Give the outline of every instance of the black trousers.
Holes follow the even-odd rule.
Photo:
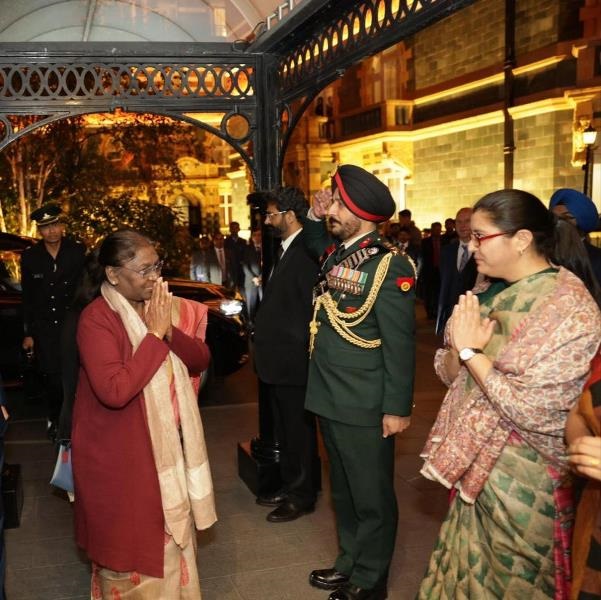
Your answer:
[[[313,504],[316,498],[316,493],[313,470],[315,466],[317,453],[316,424],[314,415],[305,410],[305,386],[288,386],[266,385],[273,413],[276,438],[280,444],[280,473],[282,481],[282,487],[291,501],[300,506],[307,506]]]
[[[395,437],[382,438],[382,426],[354,426],[320,417],[320,428],[330,463],[331,497],[334,505],[339,543],[339,554],[334,565],[336,570],[349,575],[352,584],[369,589],[386,581],[394,549],[397,528],[398,510],[394,487],[394,459]]]

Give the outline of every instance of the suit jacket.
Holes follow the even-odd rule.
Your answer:
[[[429,237],[422,240],[421,250],[422,262],[424,275],[432,274],[438,269],[440,268],[440,258],[443,246],[442,241],[439,242],[440,245],[439,264],[435,266],[434,246],[433,239],[435,238]]]
[[[233,287],[234,283],[232,279],[232,274],[234,273],[231,255],[228,250],[224,248],[225,266],[226,266],[225,273],[223,273],[217,257],[215,248],[212,247],[206,250],[196,249],[192,254],[191,259],[190,278],[195,281],[208,282],[229,287]]]
[[[255,368],[258,376],[265,383],[276,385],[295,385],[304,386],[307,380],[309,325],[312,314],[312,290],[316,280],[318,271],[317,261],[311,257],[303,243],[302,234],[298,234],[284,253],[263,290],[263,297],[255,318],[254,347]]]
[[[601,249],[593,245],[587,241],[585,241],[584,244],[588,254],[591,264],[593,272],[600,286],[601,286]]]
[[[414,322],[415,278],[414,270],[406,256],[397,253],[392,256],[387,273],[373,305],[360,324],[352,328],[354,334],[368,340],[381,339],[381,346],[374,348],[361,348],[344,339],[333,327],[323,308],[317,313],[318,329],[310,362],[306,401],[306,409],[331,420],[355,426],[376,426],[381,424],[383,414],[409,416],[412,408],[415,359],[415,326]],[[378,248],[378,253],[357,268],[368,275],[362,294],[342,293],[336,289],[331,292],[341,313],[353,313],[363,305],[374,283],[374,275],[380,263],[389,250],[385,248],[376,232],[358,240],[337,259],[331,253],[321,269],[324,273],[361,247]],[[328,242],[325,223],[306,220],[304,231],[308,246],[317,254],[324,250]],[[400,287],[404,284],[411,286],[405,291]]]
[[[458,239],[441,248],[440,271],[441,283],[438,304],[436,327],[436,332],[442,335],[446,323],[460,295],[473,288],[477,277],[477,269],[473,254],[460,273],[457,268],[457,259],[460,243]]]
[[[251,240],[247,246],[243,257],[242,266],[244,273],[244,291],[248,314],[250,321],[254,322],[255,317],[258,304],[262,298],[262,283],[258,286],[253,282],[253,278],[262,276],[262,268],[261,251],[257,251]]]
[[[229,255],[228,258],[230,262],[230,271],[229,278],[232,285],[241,288],[244,286],[244,280],[243,261],[247,246],[247,241],[240,237],[234,238],[229,235],[224,238],[224,247]]]
[[[58,351],[61,326],[67,308],[71,301],[85,261],[85,247],[69,238],[63,238],[55,260],[46,249],[43,240],[23,251],[21,258],[22,293],[25,335],[34,337],[35,341],[34,351],[37,356],[39,368],[44,373],[57,373],[61,370]]]
[[[245,282],[248,283],[252,278],[261,276],[261,255],[255,248],[254,244],[251,241],[246,247],[243,256],[242,265],[245,276]]]

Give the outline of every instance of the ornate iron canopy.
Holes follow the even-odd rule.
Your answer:
[[[134,43],[54,43],[0,44],[0,150],[22,135],[53,120],[86,113],[115,111],[152,112],[188,121],[206,129],[230,143],[246,161],[258,189],[270,189],[280,181],[282,160],[292,130],[313,98],[351,65],[383,49],[473,1],[469,0],[337,0],[324,5],[320,0],[308,0],[250,45],[220,43],[162,44]],[[14,115],[38,115],[38,119],[24,129],[17,129]],[[201,113],[219,113],[223,114],[219,127],[202,122]]]

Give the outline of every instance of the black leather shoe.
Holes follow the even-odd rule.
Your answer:
[[[256,500],[256,503],[263,506],[278,506],[283,503],[286,499],[286,493],[280,490],[280,491],[270,494],[259,495]]]
[[[328,600],[386,600],[387,596],[387,590],[386,585],[382,585],[369,589],[361,588],[349,583],[347,583],[330,594]]]
[[[309,578],[310,584],[315,587],[326,590],[335,590],[347,583],[349,579],[349,576],[343,573],[336,571],[334,567],[329,569],[317,570],[312,571]]]
[[[267,515],[267,521],[277,523],[291,521],[296,519],[306,514],[313,512],[315,508],[314,503],[305,507],[296,505],[287,499],[277,508]]]

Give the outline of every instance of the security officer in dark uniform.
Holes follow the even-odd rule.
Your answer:
[[[412,407],[415,353],[414,316],[415,269],[411,260],[398,249],[383,241],[377,233],[376,224],[387,220],[395,213],[395,204],[388,188],[370,173],[354,165],[339,166],[332,180],[332,192],[318,192],[304,226],[305,243],[316,253],[324,250],[321,277],[315,291],[314,315],[310,325],[310,356],[306,408],[318,415],[324,443],[329,456],[332,498],[336,515],[340,552],[333,568],[312,571],[309,581],[313,586],[332,591],[329,600],[384,600],[387,596],[387,578],[395,541],[398,515],[394,486],[394,436],[409,426]],[[325,218],[331,232],[340,242],[327,248],[328,234]]]
[[[24,338],[22,346],[25,351],[35,355],[38,368],[44,379],[44,390],[47,404],[48,434],[50,438],[54,438],[62,401],[62,390],[60,368],[60,333],[65,311],[73,296],[74,289],[83,267],[85,256],[85,249],[83,245],[64,237],[64,226],[61,220],[61,208],[55,204],[47,204],[31,213],[31,219],[36,222],[38,231],[42,238],[39,242],[23,252],[21,258],[21,267],[24,325]]]

